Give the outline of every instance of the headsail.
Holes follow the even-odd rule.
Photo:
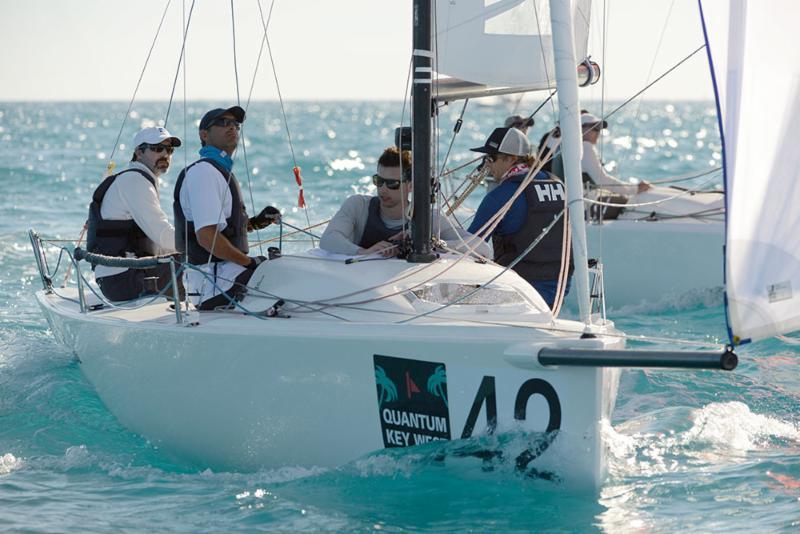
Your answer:
[[[793,45],[800,6],[795,0],[770,0],[756,3],[737,0],[728,3],[700,1],[711,65],[717,91],[724,148],[727,213],[725,267],[728,320],[732,341],[737,342],[766,338],[800,329],[800,166],[800,152],[797,148],[796,131],[800,114],[800,48]]]
[[[555,75],[549,1],[545,0],[436,0],[437,31],[434,42],[437,52],[437,78],[433,93],[441,100],[514,93],[526,91],[550,89],[555,88]],[[586,56],[589,30],[591,0],[575,0],[572,6],[575,53],[579,61]]]

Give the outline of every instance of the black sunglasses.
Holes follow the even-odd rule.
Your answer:
[[[167,146],[159,144],[144,144],[140,145],[141,150],[148,149],[156,153],[161,153],[165,151],[169,154],[173,154],[175,148],[171,146]]]
[[[214,126],[227,127],[233,125],[238,131],[241,127],[241,123],[234,119],[226,118],[217,118],[210,123],[209,127]]]
[[[379,188],[384,185],[391,190],[395,190],[399,189],[402,180],[392,179],[386,179],[375,173],[372,177],[373,184]]]

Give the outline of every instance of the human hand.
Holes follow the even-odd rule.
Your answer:
[[[248,224],[249,229],[259,230],[265,228],[274,222],[281,220],[281,212],[276,208],[272,206],[267,206],[256,216],[249,219]]]
[[[374,253],[378,253],[384,257],[393,257],[397,255],[399,251],[399,247],[396,245],[386,241],[381,241],[368,248],[359,248],[358,253],[362,255]]]
[[[268,259],[264,256],[258,256],[254,257],[250,257],[250,262],[244,268],[251,270],[255,270],[259,265]]]

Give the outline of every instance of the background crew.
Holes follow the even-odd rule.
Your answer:
[[[94,192],[90,206],[87,248],[90,252],[109,256],[124,257],[138,257],[164,254],[175,251],[174,230],[159,204],[158,177],[169,169],[173,150],[181,145],[180,139],[171,135],[165,128],[151,127],[142,130],[135,135],[133,143],[135,148],[130,164],[126,169],[105,179]],[[171,281],[169,266],[165,264],[145,270],[120,267],[94,266],[96,280],[104,296],[112,301],[129,300],[161,290]],[[145,286],[145,277],[156,278],[155,285]]]

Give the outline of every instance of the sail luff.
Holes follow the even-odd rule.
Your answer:
[[[559,109],[559,121],[562,135],[561,148],[567,192],[569,222],[573,238],[573,249],[575,269],[574,277],[581,321],[590,324],[589,286],[586,236],[581,165],[582,153],[582,135],[580,123],[580,108],[573,34],[570,0],[550,0],[550,9]]]

